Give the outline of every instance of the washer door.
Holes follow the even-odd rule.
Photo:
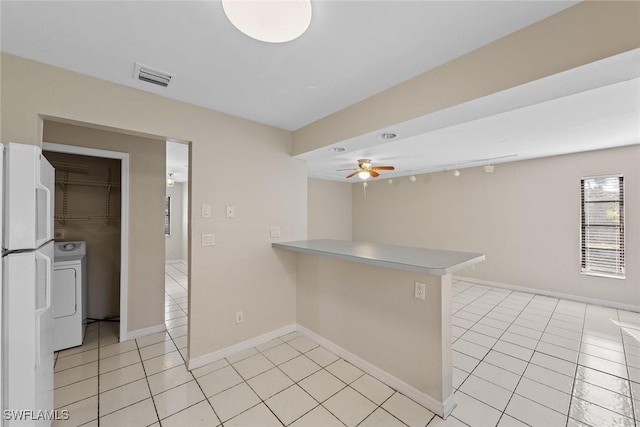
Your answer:
[[[78,272],[74,267],[62,268],[59,267],[54,269],[54,277],[52,293],[52,302],[54,318],[58,318],[75,315],[77,308],[76,282],[79,278]]]

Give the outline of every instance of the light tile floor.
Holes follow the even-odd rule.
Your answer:
[[[55,407],[69,409],[71,418],[53,424],[65,426],[256,426],[330,427],[335,426],[525,426],[634,426],[638,418],[640,389],[640,314],[543,296],[462,282],[454,283],[453,312],[453,373],[457,406],[446,421],[296,332],[189,372],[185,366],[186,351],[187,279],[184,264],[168,264],[166,270],[166,332],[122,343],[117,342],[118,323],[95,323],[90,325],[83,346],[57,353],[55,369]]]

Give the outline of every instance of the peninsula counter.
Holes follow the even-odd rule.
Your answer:
[[[406,395],[442,417],[446,417],[454,407],[452,380],[451,291],[452,273],[485,260],[483,254],[397,246],[337,240],[310,240],[272,244],[277,249],[298,252],[296,301],[297,305],[297,323],[300,330],[357,367]],[[414,298],[414,286],[416,282],[425,283],[425,300]]]

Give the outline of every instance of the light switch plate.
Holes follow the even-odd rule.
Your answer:
[[[235,218],[235,207],[233,206],[226,206],[226,218],[230,219]]]
[[[202,209],[202,216],[203,218],[207,218],[211,217],[211,205],[209,204],[202,204],[201,211]]]
[[[215,244],[215,234],[202,234],[202,246],[214,246]]]

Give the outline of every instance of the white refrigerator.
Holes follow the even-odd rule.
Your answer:
[[[0,186],[2,205],[0,235],[2,243],[2,259],[0,275],[2,279],[1,305],[1,337],[2,349],[0,353],[2,384],[0,398],[2,402],[2,426],[50,426],[53,412],[53,317],[51,306],[53,259],[53,235],[54,169],[44,157],[38,146],[10,143],[2,146],[0,166]]]

